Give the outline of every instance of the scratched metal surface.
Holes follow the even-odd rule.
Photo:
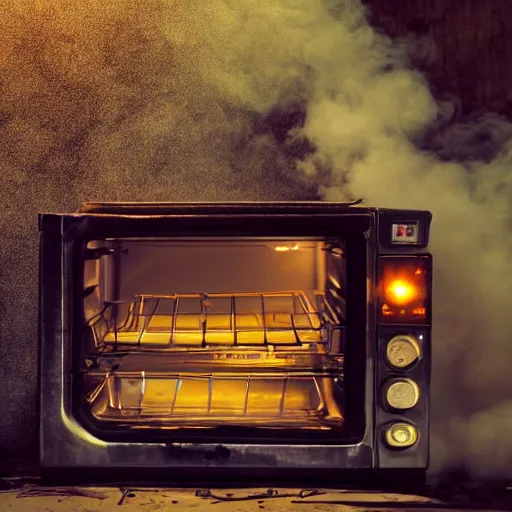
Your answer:
[[[118,510],[122,512],[138,511],[209,510],[220,512],[257,512],[300,511],[304,512],[363,511],[371,512],[418,510],[427,511],[452,510],[481,510],[512,511],[512,489],[488,491],[457,492],[453,490],[444,493],[432,492],[422,495],[375,492],[362,492],[335,490],[263,489],[160,489],[81,487],[43,487],[33,484],[25,485],[0,492],[0,510],[18,511],[57,512],[65,511],[96,512]]]

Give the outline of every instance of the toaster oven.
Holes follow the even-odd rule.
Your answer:
[[[431,256],[427,251],[431,216],[430,212],[369,208],[357,203],[300,202],[286,203],[161,204],[157,203],[86,203],[74,214],[40,214],[40,463],[43,474],[145,475],[160,480],[195,480],[218,475],[308,475],[330,474],[335,479],[358,474],[387,475],[399,472],[422,479],[428,464],[431,319]]]

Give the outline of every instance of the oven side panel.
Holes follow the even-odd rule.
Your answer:
[[[61,428],[63,417],[62,405],[64,401],[63,392],[67,384],[60,379],[66,379],[64,368],[64,360],[68,355],[63,354],[64,346],[63,291],[63,262],[64,258],[62,234],[63,218],[57,215],[42,215],[39,219],[40,236],[39,279],[39,322],[40,366],[40,460],[41,466],[51,465],[55,458],[55,454],[66,449],[61,443],[65,442]]]

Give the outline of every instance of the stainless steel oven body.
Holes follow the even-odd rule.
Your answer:
[[[327,471],[334,479],[359,472],[374,474],[395,470],[423,475],[428,463],[428,411],[430,370],[431,256],[426,252],[431,217],[429,212],[376,209],[352,204],[304,202],[296,203],[157,204],[85,204],[77,214],[44,214],[40,216],[40,464],[43,472],[98,474],[144,474],[160,480],[201,479],[200,474],[267,475],[271,473],[321,475]],[[419,285],[388,276],[405,267],[401,263],[413,264]],[[416,302],[407,310],[408,289]]]

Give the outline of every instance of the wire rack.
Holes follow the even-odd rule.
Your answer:
[[[184,416],[189,421],[213,421],[216,425],[223,422],[240,424],[263,421],[267,424],[289,424],[306,425],[319,419],[340,422],[343,418],[332,392],[333,377],[309,372],[289,374],[224,374],[220,377],[213,375],[187,375],[179,374],[155,377],[142,371],[137,373],[122,372],[107,376],[87,397],[87,401],[92,405],[93,413],[98,419],[109,421],[142,421],[151,420],[169,423],[183,421]]]
[[[151,348],[171,349],[180,347],[245,346],[285,345],[300,346],[304,344],[328,344],[329,330],[339,328],[339,316],[320,293],[315,294],[316,308],[302,290],[281,292],[261,293],[212,294],[200,293],[161,295],[137,295],[132,302],[105,302],[103,309],[89,320],[88,324],[93,330],[95,345],[99,348],[112,345],[117,349],[123,346],[140,349]]]

